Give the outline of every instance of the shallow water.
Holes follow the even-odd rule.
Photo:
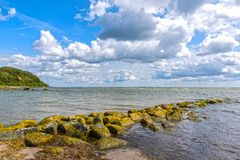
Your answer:
[[[22,119],[29,119],[33,118],[38,120],[49,115],[57,114],[72,115],[78,113],[89,113],[95,111],[118,110],[126,111],[131,108],[141,108],[162,103],[167,103],[206,98],[213,98],[217,97],[224,98],[231,98],[228,102],[223,104],[211,105],[205,108],[201,108],[196,111],[200,114],[209,118],[200,122],[192,122],[185,120],[179,123],[176,128],[175,132],[169,133],[158,132],[156,133],[143,128],[136,124],[123,138],[128,139],[131,145],[141,150],[146,155],[153,159],[207,159],[240,159],[240,99],[240,88],[52,88],[47,91],[0,91],[0,122],[7,124],[12,124],[17,122]]]

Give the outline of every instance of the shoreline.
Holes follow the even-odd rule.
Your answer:
[[[28,86],[0,86],[0,92],[2,90],[6,91],[5,90],[9,91],[7,90],[33,90],[37,89],[46,90],[51,87],[42,87]]]
[[[72,116],[63,116],[57,115],[44,118],[40,121],[32,120],[24,120],[15,125],[9,126],[5,126],[0,123],[0,157],[13,159],[20,151],[27,149],[37,149],[39,151],[33,154],[38,159],[46,159],[50,158],[60,159],[69,158],[68,156],[75,158],[81,156],[93,159],[104,159],[108,150],[121,148],[128,146],[128,142],[118,138],[118,135],[124,134],[126,132],[135,124],[141,124],[143,128],[147,128],[155,132],[166,129],[173,128],[181,121],[185,119],[193,121],[198,121],[200,117],[194,112],[194,108],[205,107],[210,104],[221,103],[225,101],[222,99],[205,99],[197,101],[191,102],[190,101],[173,104],[162,104],[138,110],[136,109],[132,109],[127,112],[110,111],[106,112],[94,112],[89,115],[79,114]],[[82,147],[82,152],[77,151]],[[72,152],[76,152],[76,154],[71,154]]]

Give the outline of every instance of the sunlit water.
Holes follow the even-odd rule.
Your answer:
[[[211,105],[205,108],[201,108],[197,110],[198,113],[207,117],[207,119],[197,122],[193,122],[185,120],[178,124],[175,131],[171,133],[155,132],[145,129],[138,125],[136,125],[123,137],[129,141],[131,146],[138,148],[146,155],[153,159],[198,159],[203,160],[214,159],[218,160],[233,159],[240,159],[240,88],[52,88],[47,91],[42,91],[38,90],[32,91],[0,91],[0,122],[7,124],[13,124],[23,119],[40,119],[47,116],[56,114],[71,115],[79,113],[83,113],[87,114],[95,111],[118,110],[125,111],[131,108],[141,108],[162,103],[168,103],[189,100],[195,100],[205,98],[212,98],[216,97],[225,98],[231,98],[228,102],[223,104]]]

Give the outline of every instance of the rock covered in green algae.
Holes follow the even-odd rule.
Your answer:
[[[176,104],[178,107],[185,108],[195,108],[195,106],[193,102],[185,101],[187,102],[180,102]]]
[[[174,121],[181,121],[183,118],[183,114],[184,110],[180,108],[174,107],[173,109],[172,107],[172,112],[168,112],[167,115],[166,119],[167,117],[167,120]]]
[[[134,122],[130,117],[127,117],[123,118],[123,119],[119,121],[118,125],[119,125],[125,128],[131,128],[132,126],[133,124],[134,126]]]
[[[53,146],[49,146],[45,148],[40,152],[43,154],[50,155],[48,154],[53,155],[59,154],[63,152],[64,152],[64,148],[63,147]]]
[[[60,135],[65,135],[73,137],[79,138],[83,140],[86,140],[87,137],[89,132],[89,127],[80,123],[74,121],[72,122],[66,122],[58,125],[58,129],[57,130]]]
[[[37,121],[35,120],[25,120],[21,121],[22,122],[16,124],[16,125],[5,127],[7,128],[2,127],[4,128],[0,128],[0,132],[4,132],[5,130],[5,132],[10,131],[18,130],[27,128],[37,126]]]
[[[24,138],[25,134],[38,131],[37,127],[33,127],[29,128],[25,128],[17,130],[7,131],[4,130],[0,131],[0,141],[6,141],[15,139],[20,138]]]
[[[138,123],[139,122],[142,120],[142,114],[139,112],[135,112],[133,113],[129,113],[129,116],[133,121]]]
[[[108,123],[113,124],[119,124],[121,119],[120,117],[114,116],[104,116],[103,119],[104,124],[110,124]]]
[[[32,147],[43,146],[48,145],[54,142],[54,138],[53,135],[39,132],[34,132],[30,133],[27,133],[25,136],[25,143],[27,146]]]
[[[104,115],[104,113],[100,112],[94,112],[88,115],[90,116],[87,117],[103,117]]]
[[[129,143],[128,142],[124,140],[119,139],[112,137],[104,137],[100,139],[99,139],[96,144],[97,149],[101,150],[105,150],[114,149],[125,146]]]
[[[186,118],[192,121],[196,122],[200,121],[199,118],[199,116],[194,112],[192,111],[188,113],[187,115],[188,117]]]
[[[198,107],[206,107],[207,104],[206,101],[202,100],[203,101],[199,101],[195,102],[195,105]]]
[[[95,147],[87,143],[83,144],[73,145],[71,147],[67,146],[65,147],[53,146],[44,148],[44,150],[37,153],[35,156],[37,160],[105,160],[100,153],[96,151]]]
[[[147,111],[148,114],[152,116],[160,117],[165,118],[166,117],[167,111],[165,109],[158,107],[160,108],[153,108]]]
[[[123,132],[125,129],[124,127],[114,124],[106,124],[106,126],[112,134],[117,135]]]
[[[142,113],[143,117],[141,121],[140,120],[141,125],[145,127],[149,125],[147,124],[153,123],[153,120],[152,119],[148,113],[143,113],[143,115]]]
[[[57,123],[61,121],[63,121],[67,122],[71,120],[71,118],[69,117],[58,115],[53,115],[55,116],[50,116],[43,119],[39,122],[39,125],[45,125],[45,124],[57,122]]]
[[[127,113],[123,112],[113,111],[107,111],[109,112],[105,112],[104,115],[107,116],[114,116],[122,118],[127,117],[128,117]]]
[[[55,136],[54,139],[54,144],[60,146],[69,146],[82,144],[86,144],[88,143],[80,139],[67,136],[57,135],[59,136]]]
[[[39,125],[38,127],[38,131],[41,132],[47,133],[50,134],[57,135],[58,133],[57,128],[58,130],[58,123],[56,122],[51,122],[53,123],[48,123],[44,125]]]
[[[111,134],[108,128],[105,126],[101,124],[97,124],[94,126],[92,126],[90,131],[89,136],[96,138],[109,137],[111,136]]]
[[[150,123],[150,125],[149,123],[147,127],[151,130],[155,132],[156,132],[160,130],[160,128],[157,124],[153,123]]]
[[[94,117],[93,122],[95,124],[99,123],[103,125],[104,125],[103,119],[100,117]]]

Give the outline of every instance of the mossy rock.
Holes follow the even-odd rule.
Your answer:
[[[103,117],[104,115],[104,113],[100,112],[94,112],[88,115],[90,116],[87,117]]]
[[[155,132],[159,131],[160,129],[160,128],[157,124],[153,123],[149,123],[147,126],[149,129]]]
[[[24,120],[22,121],[21,122],[16,124],[17,125],[9,126],[4,128],[0,128],[0,132],[3,131],[7,132],[5,131],[11,131],[23,129],[32,127],[37,126],[37,121],[35,120]]]
[[[63,152],[64,152],[64,148],[63,147],[55,146],[49,146],[45,148],[41,151],[41,153],[55,155],[59,154]]]
[[[139,112],[135,112],[133,113],[129,113],[129,117],[135,122],[140,122],[142,118],[142,114]]]
[[[67,122],[71,120],[71,118],[69,117],[64,116],[60,115],[53,115],[55,116],[50,116],[43,119],[39,122],[39,125],[45,125],[45,124],[57,122],[57,123],[61,121],[63,121]]]
[[[114,124],[106,124],[106,126],[112,134],[117,135],[123,132],[124,130],[125,129],[121,126]]]
[[[128,114],[124,112],[114,111],[107,111],[109,112],[105,112],[104,115],[107,116],[114,116],[124,118],[124,117],[128,117]]]
[[[161,124],[164,129],[172,128],[176,126],[177,124],[178,123],[174,123],[167,121],[166,121],[162,123]]]
[[[72,117],[73,120],[77,120],[79,118],[84,118],[88,117],[84,114],[77,114]]]
[[[89,133],[89,127],[80,123],[76,122],[66,122],[62,124],[59,124],[58,126],[58,130],[57,128],[58,134],[63,135],[79,138],[83,140],[87,140],[86,139]]]
[[[204,100],[195,102],[195,105],[198,107],[206,107],[207,105],[206,101],[202,101]]]
[[[93,124],[101,123],[99,124],[104,124],[103,119],[100,117],[94,117],[93,122],[95,123]]]
[[[48,123],[43,125],[39,125],[38,127],[38,131],[41,132],[47,133],[50,134],[57,135],[58,133],[57,128],[58,130],[58,123],[56,122],[52,122],[54,123]]]
[[[77,120],[77,121],[82,124],[86,124],[86,118],[82,117],[79,117],[75,119]]]
[[[55,136],[54,139],[55,144],[59,146],[69,146],[81,144],[86,144],[86,142],[80,139],[67,136],[59,135],[57,136]]]
[[[132,109],[128,111],[128,114],[139,112],[140,111],[136,109]]]
[[[127,141],[111,137],[102,137],[104,138],[99,139],[96,144],[97,149],[102,150],[106,150],[119,148],[127,145],[128,143]]]
[[[184,113],[183,109],[179,108],[173,108],[172,111],[173,112],[167,113],[167,118],[166,116],[167,120],[174,121],[181,121],[183,118],[183,111]]]
[[[96,138],[109,137],[111,136],[111,134],[109,130],[106,126],[99,124],[94,125],[96,126],[91,127],[91,132],[90,130],[89,136]]]
[[[118,125],[119,125],[125,128],[130,128],[134,123],[134,122],[130,117],[127,117],[123,118],[123,119],[119,121]]]
[[[187,102],[181,102],[177,103],[177,106],[181,108],[195,108],[195,106],[193,102],[185,101]]]
[[[221,103],[225,101],[222,99],[206,99],[205,102],[209,104]]]
[[[113,124],[119,124],[121,119],[120,117],[114,116],[104,116],[103,119],[104,124],[110,124],[108,123]]]
[[[50,144],[54,142],[54,138],[53,135],[39,132],[35,132],[31,133],[27,133],[25,136],[25,144],[30,147],[32,147],[45,146]]]
[[[85,118],[86,122],[86,124],[94,124],[94,117],[88,116],[90,117]]]
[[[192,111],[187,114],[189,120],[196,122],[200,121],[199,118],[199,116],[194,112]]]
[[[152,116],[160,117],[165,118],[167,113],[168,112],[164,109],[160,108],[156,108],[156,109],[149,110],[147,113]]]
[[[145,113],[144,112],[142,120],[140,122],[143,127],[145,127],[152,123],[153,123],[153,121],[149,114]]]

